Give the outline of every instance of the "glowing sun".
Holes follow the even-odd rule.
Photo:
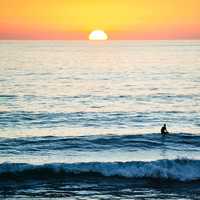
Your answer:
[[[89,40],[107,40],[108,39],[108,35],[102,30],[96,30],[92,31],[89,35]]]

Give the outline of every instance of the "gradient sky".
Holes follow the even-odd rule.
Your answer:
[[[110,39],[200,39],[200,0],[0,0],[0,39],[74,39],[87,39],[90,32],[95,29],[101,29],[108,33]]]

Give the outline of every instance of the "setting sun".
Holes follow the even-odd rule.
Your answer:
[[[107,40],[108,38],[108,36],[104,31],[100,30],[94,30],[96,31],[92,31],[89,36],[89,40]]]
[[[90,32],[100,29],[109,33],[108,38],[110,40],[138,40],[181,39],[200,39],[200,14],[199,10],[200,4],[200,0],[170,0],[166,1],[160,0],[116,0],[58,0],[0,0],[0,39],[9,39],[18,40],[22,39],[33,40],[88,40]],[[101,33],[91,40],[105,40],[107,36],[102,36],[105,35]]]

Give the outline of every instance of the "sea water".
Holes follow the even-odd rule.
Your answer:
[[[200,41],[191,41],[58,41],[0,41],[0,197],[11,199],[19,198],[24,199],[33,198],[44,199],[141,199],[200,199]],[[170,135],[161,136],[160,129],[165,122]]]

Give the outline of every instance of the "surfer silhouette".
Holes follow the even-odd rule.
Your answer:
[[[170,132],[167,131],[166,124],[164,124],[161,129],[161,134],[164,135],[168,134]]]

